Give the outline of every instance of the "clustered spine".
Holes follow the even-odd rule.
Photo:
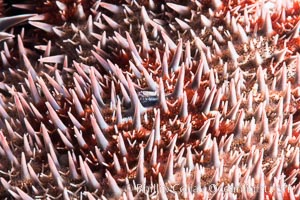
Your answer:
[[[23,4],[0,1],[0,61],[1,65],[0,86],[0,199],[7,199],[134,199],[300,199],[299,171],[300,123],[300,89],[300,37],[300,2],[296,0],[262,1],[185,1],[181,3],[169,1],[136,1],[128,0],[116,2],[62,0],[58,1],[39,1],[29,1]]]

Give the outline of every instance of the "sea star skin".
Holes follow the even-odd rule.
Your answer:
[[[0,165],[0,199],[148,199],[300,199],[299,167],[300,161],[299,113],[300,57],[298,53],[300,48],[299,32],[300,24],[299,1],[174,1],[117,1],[113,2],[64,0],[58,1],[47,0],[39,2],[31,1],[21,4],[5,5],[6,1],[0,3],[0,61],[2,65],[0,79],[0,157],[3,161]],[[17,10],[24,14],[11,16]]]

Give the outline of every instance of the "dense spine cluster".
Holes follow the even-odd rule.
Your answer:
[[[23,4],[0,1],[0,174],[0,199],[129,199],[288,199],[295,200],[300,198],[300,120],[300,36],[300,4],[299,0],[257,1],[228,0],[158,1],[153,0],[143,1],[128,0],[120,1],[82,1],[69,0],[27,1]]]

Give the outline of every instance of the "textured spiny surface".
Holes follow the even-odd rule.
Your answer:
[[[300,57],[298,53],[300,49],[300,2],[296,0],[262,1],[173,1],[133,1],[129,0],[106,2],[99,1],[51,0],[38,2],[29,0],[23,4],[0,1],[0,61],[1,65],[0,84],[0,199],[7,199],[148,199],[300,199],[299,171],[300,157],[300,102]]]

